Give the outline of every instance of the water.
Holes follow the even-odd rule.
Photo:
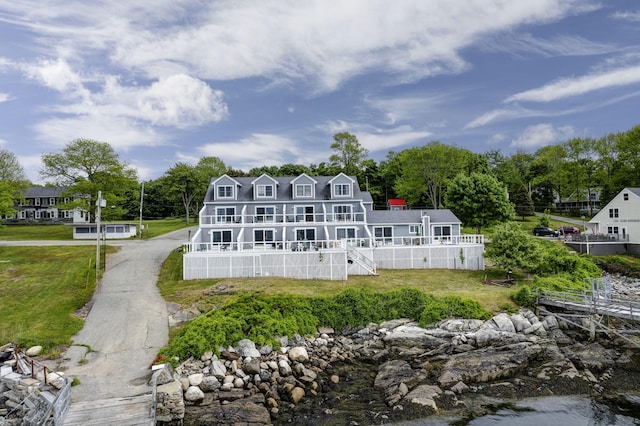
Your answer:
[[[614,425],[619,426],[640,425],[640,412],[625,412],[616,406],[611,406],[597,402],[589,398],[573,396],[562,396],[560,397],[551,397],[529,398],[521,400],[513,404],[505,404],[494,412],[474,419],[456,419],[434,416],[394,424],[398,426],[442,426],[446,425],[455,426],[527,426],[550,425],[573,426],[605,426]]]

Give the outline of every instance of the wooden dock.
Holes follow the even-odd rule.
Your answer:
[[[544,290],[537,295],[537,302],[541,305],[560,307],[564,309],[619,318],[636,321],[640,321],[640,304],[637,300],[629,299],[611,298],[607,299],[586,293],[570,292],[553,292]]]
[[[104,399],[92,401],[72,402],[66,415],[64,426],[134,426],[151,426],[155,423],[154,418],[151,414],[152,400],[152,394],[146,394],[132,397]]]

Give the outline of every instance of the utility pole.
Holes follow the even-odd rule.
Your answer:
[[[100,231],[101,209],[102,207],[106,207],[106,200],[102,199],[101,191],[98,191],[98,194],[96,202],[96,212],[95,216],[96,220],[96,235],[97,233],[96,242],[96,286],[98,283],[99,278],[100,262],[100,243],[101,229]]]
[[[144,188],[144,182],[142,182],[141,190],[140,207],[139,228],[139,232],[141,240],[142,238],[142,222],[143,208]]]

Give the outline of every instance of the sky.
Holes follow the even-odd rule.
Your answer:
[[[167,0],[117,2],[93,0],[0,0],[0,148],[14,152],[30,180],[40,184],[41,155],[60,152],[71,141],[82,138],[110,143],[123,161],[136,169],[140,180],[156,179],[178,162],[194,164],[203,156],[218,156],[227,166],[246,171],[264,165],[328,163],[334,134],[345,131],[354,134],[373,160],[383,161],[389,153],[437,141],[482,153],[497,149],[506,156],[519,151],[530,152],[577,137],[597,138],[640,125],[640,2],[634,0],[593,1],[589,0]]]

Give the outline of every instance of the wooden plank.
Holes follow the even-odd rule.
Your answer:
[[[74,426],[78,425],[89,426],[120,425],[124,426],[139,425],[151,425],[152,421],[150,416],[151,404],[151,394],[127,398],[115,398],[98,400],[94,401],[72,402],[64,422],[64,426]]]

